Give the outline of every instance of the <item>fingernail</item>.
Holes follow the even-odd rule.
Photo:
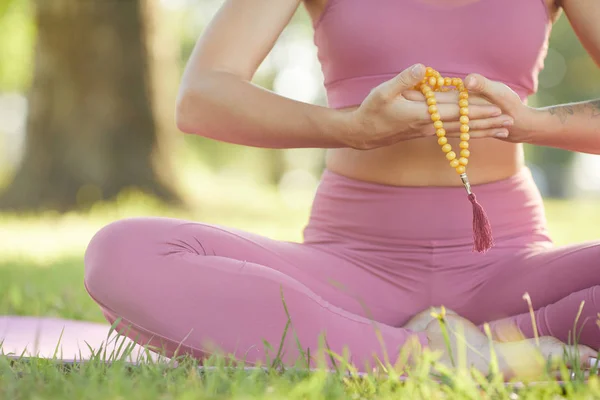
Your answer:
[[[466,86],[468,89],[474,89],[476,85],[475,79],[472,77],[470,77],[467,79]]]
[[[589,360],[590,368],[591,368],[595,367],[598,362],[598,359],[594,358],[590,358]]]
[[[423,73],[423,65],[421,64],[417,64],[413,66],[411,70],[411,74],[416,78],[421,78],[421,77]]]
[[[508,132],[506,131],[499,131],[494,134],[495,137],[504,138],[508,137]]]
[[[506,120],[508,121],[504,121],[502,124],[503,126],[508,127],[512,126],[513,125],[513,121],[511,120]]]

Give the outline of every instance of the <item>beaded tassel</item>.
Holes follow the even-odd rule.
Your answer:
[[[483,254],[493,246],[493,240],[491,226],[485,212],[472,192],[466,171],[470,154],[469,147],[469,123],[468,92],[461,78],[443,78],[439,72],[430,67],[426,67],[426,77],[414,88],[423,93],[426,99],[430,116],[436,130],[437,141],[445,155],[450,165],[459,175],[467,192],[468,198],[473,208],[473,235],[474,245],[473,250]],[[453,151],[452,147],[448,142],[442,120],[437,108],[435,95],[435,91],[448,92],[452,86],[459,91],[460,123],[460,152],[459,156]]]

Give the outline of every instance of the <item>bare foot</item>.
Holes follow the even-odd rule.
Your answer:
[[[430,307],[417,314],[406,323],[403,328],[409,329],[416,332],[424,331],[430,322],[431,322],[437,319],[431,315],[433,313],[440,314],[442,311],[440,307]],[[457,313],[449,309],[444,308],[445,315],[458,315]]]
[[[585,369],[590,368],[590,362],[598,353],[586,346],[568,346],[557,339],[552,337],[539,337],[539,347],[534,339],[528,339],[512,342],[492,342],[471,322],[457,315],[446,315],[445,323],[450,341],[450,353],[448,350],[441,324],[438,320],[431,320],[425,329],[429,340],[429,346],[431,350],[438,350],[442,352],[440,362],[452,368],[452,361],[451,352],[455,362],[459,349],[466,349],[466,355],[467,365],[485,374],[489,374],[493,350],[497,356],[499,372],[507,379],[515,377],[522,379],[534,379],[543,375],[548,361],[552,361],[551,365],[555,365],[562,360],[565,349],[570,355],[578,352],[581,367]]]

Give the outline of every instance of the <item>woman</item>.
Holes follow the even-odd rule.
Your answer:
[[[585,301],[577,326],[583,362],[600,348],[600,331],[596,323],[600,307],[600,241],[555,248],[547,232],[542,199],[524,163],[522,142],[600,155],[600,100],[536,109],[525,105],[526,97],[535,92],[551,27],[562,7],[591,56],[600,63],[600,3],[594,0],[565,0],[559,5],[547,0],[378,0],[307,0],[304,4],[312,17],[330,107],[306,104],[282,97],[249,83],[254,73],[297,8],[301,0],[226,0],[196,45],[184,73],[177,108],[177,125],[181,131],[231,143],[268,148],[327,147],[327,163],[301,243],[282,242],[229,228],[171,219],[140,218],[118,221],[100,230],[86,250],[86,287],[111,323],[119,318],[133,340],[160,346],[170,355],[177,350],[202,358],[217,349],[254,363],[276,356],[262,345],[266,341],[277,350],[289,317],[292,327],[283,345],[283,361],[293,363],[300,354],[294,336],[315,355],[323,333],[331,350],[339,354],[348,347],[354,364],[362,369],[375,363],[373,355],[393,362],[402,349],[413,343],[445,352],[439,324],[429,316],[429,307],[443,305],[454,312],[446,318],[451,326],[462,324],[471,345],[470,362],[485,372],[490,356],[489,344],[481,329],[489,321],[505,373],[510,373],[513,356],[529,349],[536,335],[543,336],[538,350],[545,356],[562,354],[563,344],[568,342],[581,302]],[[492,224],[495,246],[485,254],[472,252],[471,211],[462,183],[441,153],[423,95],[413,89],[425,75],[424,65],[433,67],[444,76],[462,77],[470,92],[470,182]],[[436,104],[454,148],[460,133],[457,93],[438,93]],[[524,294],[529,293],[535,313],[534,327]]]

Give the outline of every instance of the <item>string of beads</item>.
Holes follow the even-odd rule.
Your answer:
[[[437,71],[427,66],[425,78],[414,88],[420,91],[425,96],[430,116],[436,131],[437,141],[445,155],[451,167],[459,174],[465,174],[470,155],[469,142],[470,137],[469,132],[469,95],[461,78],[445,78]],[[435,96],[435,92],[446,92],[451,90],[452,87],[459,91],[460,133],[461,131],[459,147],[461,148],[458,156],[452,147],[448,142],[443,122],[439,113]]]
[[[472,191],[466,172],[470,154],[469,145],[469,94],[461,78],[442,77],[440,73],[431,67],[426,67],[426,73],[424,79],[414,87],[425,96],[430,116],[436,131],[437,141],[449,162],[450,167],[454,168],[459,175],[468,195],[468,199],[472,203],[473,211],[473,227],[474,251],[485,253],[494,245],[491,226],[483,207],[478,203],[475,195]],[[446,131],[437,106],[435,92],[447,92],[451,90],[458,90],[458,97],[460,129],[459,155],[453,150],[446,136]]]

